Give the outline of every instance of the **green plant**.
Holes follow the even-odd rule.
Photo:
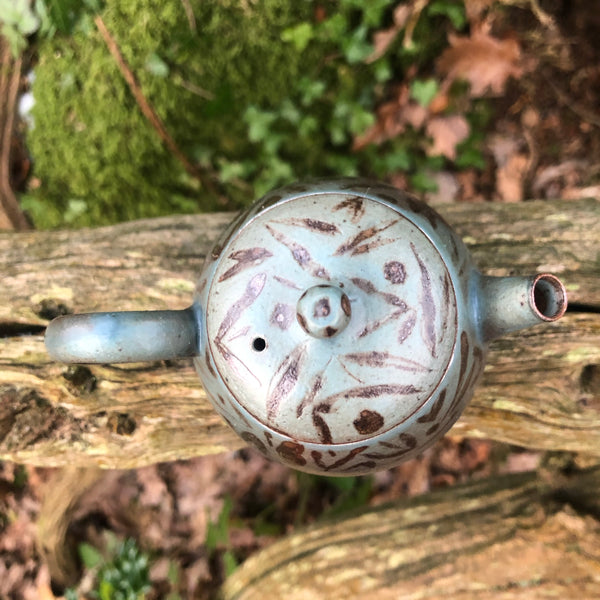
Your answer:
[[[50,34],[42,36],[35,88],[34,129],[27,135],[40,185],[23,196],[22,204],[39,227],[96,225],[141,217],[245,205],[274,186],[308,176],[358,175],[385,177],[402,170],[418,191],[432,188],[431,168],[480,168],[483,163],[478,136],[471,136],[459,146],[456,161],[428,156],[425,126],[408,126],[394,140],[356,144],[363,134],[378,126],[377,108],[390,100],[398,81],[408,86],[411,100],[428,110],[441,85],[434,75],[434,62],[449,42],[439,31],[461,31],[467,24],[463,0],[434,0],[417,9],[407,23],[396,20],[396,11],[403,6],[396,0],[266,1],[259,3],[142,0],[133,5],[126,0],[61,0],[40,4],[47,7],[41,24]],[[97,13],[103,20],[140,85],[145,99],[155,110],[184,155],[208,176],[195,179],[163,144],[154,128],[143,114],[92,19]],[[383,47],[376,34],[388,31],[388,41]]]
[[[29,0],[0,0],[0,35],[6,39],[10,47],[12,54],[16,57],[24,50],[27,45],[27,37],[33,34],[39,29],[41,21],[39,16]]]
[[[107,547],[105,553],[86,543],[80,544],[79,551],[80,557],[85,568],[96,573],[95,580],[96,584],[91,596],[100,600],[143,600],[151,589],[149,575],[149,556],[141,551],[134,539],[118,540],[113,536],[107,536]],[[68,590],[64,596],[74,598],[78,597],[74,590]]]
[[[223,506],[216,520],[217,521],[209,521],[205,539],[205,544],[209,557],[213,557],[218,553],[222,558],[224,573],[226,577],[232,574],[239,564],[231,547],[230,537],[231,519],[231,512],[233,507],[233,503],[231,497],[227,496],[224,500]]]
[[[371,495],[372,491],[373,478],[369,476],[345,477],[330,477],[297,472],[299,497],[295,520],[296,526],[305,522],[311,497],[318,496],[322,501],[326,498],[326,504],[318,517],[322,518],[333,517],[366,506]]]
[[[35,174],[41,185],[23,197],[23,204],[40,227],[93,225],[176,212],[190,212],[222,206],[218,198],[187,172],[162,143],[152,124],[145,118],[93,21],[85,21],[85,11],[67,36],[57,29],[54,36],[41,38],[33,92],[36,103],[33,110],[34,128],[28,134],[28,143],[35,162]],[[216,2],[190,1],[196,20],[190,24],[183,3],[177,1],[141,0],[133,4],[125,0],[113,0],[99,14],[132,72],[136,75],[147,103],[151,104],[184,154],[209,172],[252,155],[251,143],[247,141],[243,116],[247,106],[255,102],[265,110],[276,107],[284,99],[291,84],[306,67],[319,63],[319,50],[309,49],[301,55],[277,41],[278,32],[293,22],[308,20],[311,14],[310,2],[290,3],[285,0],[272,0],[246,6],[232,0]],[[244,187],[224,183],[230,197],[240,205],[253,194]]]

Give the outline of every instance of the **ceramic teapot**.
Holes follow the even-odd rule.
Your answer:
[[[213,406],[243,439],[266,455],[297,469],[320,474],[355,475],[388,468],[418,454],[442,436],[461,415],[482,372],[488,342],[497,336],[538,323],[555,321],[565,313],[567,301],[564,286],[554,275],[544,273],[529,277],[488,277],[479,273],[462,241],[433,209],[407,194],[386,184],[344,179],[291,185],[268,193],[232,223],[207,258],[190,307],[179,311],[116,312],[61,316],[50,323],[45,337],[49,355],[63,362],[112,363],[191,357]]]

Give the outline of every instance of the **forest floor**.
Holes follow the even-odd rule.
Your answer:
[[[296,528],[362,505],[371,506],[477,478],[501,473],[536,469],[545,458],[542,453],[488,441],[447,437],[421,456],[394,469],[373,476],[345,481],[310,477],[269,462],[250,449],[128,471],[82,472],[0,463],[0,598],[46,599],[60,598],[70,586],[83,598],[93,589],[93,574],[84,568],[76,550],[83,542],[99,549],[107,547],[107,531],[121,538],[133,537],[150,559],[151,598],[212,598],[229,570],[253,552]],[[495,35],[516,42],[519,52],[518,70],[505,80],[501,94],[491,100],[495,112],[484,141],[489,159],[487,169],[436,173],[438,190],[428,201],[525,201],[528,197],[575,199],[600,195],[600,16],[595,3],[584,0],[550,0],[540,3],[545,12],[536,14],[533,3],[513,1],[518,7],[493,23]],[[80,488],[64,505],[63,514],[50,513],[66,481],[82,481]],[[38,541],[41,531],[57,539],[41,541],[49,546],[46,552]],[[465,68],[477,69],[476,62]]]

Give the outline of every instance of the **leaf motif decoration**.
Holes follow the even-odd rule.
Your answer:
[[[273,237],[276,240],[288,248],[291,253],[294,260],[302,269],[309,272],[315,277],[329,281],[331,278],[327,270],[321,265],[313,259],[309,251],[303,246],[287,236],[273,228],[271,225],[266,225],[266,228]]]
[[[219,277],[218,281],[221,282],[235,276],[244,270],[259,265],[267,259],[273,256],[271,252],[265,248],[257,247],[235,251],[227,257],[237,262]]]
[[[267,409],[267,418],[270,420],[274,419],[277,415],[282,402],[290,395],[297,383],[301,373],[306,352],[306,343],[296,347],[282,362],[277,369],[271,381],[270,388],[267,395],[266,407]]]

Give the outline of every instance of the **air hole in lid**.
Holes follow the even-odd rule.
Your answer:
[[[260,337],[256,337],[252,342],[252,346],[255,351],[260,352],[264,351],[266,347],[266,341],[264,338]]]

